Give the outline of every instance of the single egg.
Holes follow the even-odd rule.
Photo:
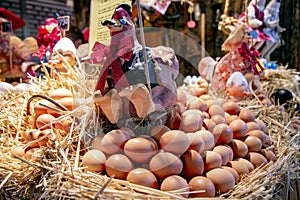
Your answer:
[[[248,168],[249,172],[252,172],[254,170],[254,166],[251,162],[244,158],[238,158],[234,160],[237,161],[238,161],[242,163]]]
[[[132,136],[130,135],[125,131],[121,129],[116,129],[118,130],[113,130],[109,132],[103,137],[100,145],[100,149],[105,153],[109,155],[119,153],[123,151],[126,141],[130,139]]]
[[[221,167],[222,165],[222,158],[220,154],[216,152],[212,151],[206,151],[203,156],[204,166],[204,171],[206,171],[206,172],[215,168]]]
[[[184,112],[182,114],[181,118],[182,118],[180,126],[180,129],[186,132],[195,132],[201,129],[203,122],[204,118],[202,113],[200,110],[192,109],[191,110],[187,110]]]
[[[226,122],[226,121],[225,117],[224,117],[220,115],[213,115],[212,117],[211,115],[211,120],[212,120],[217,124],[225,124]]]
[[[70,111],[72,111],[75,106],[73,105],[75,105],[73,97],[65,97],[60,99],[59,98],[58,103],[59,103],[65,107]]]
[[[99,150],[88,150],[84,155],[82,159],[82,163],[83,167],[86,167],[86,170],[96,172],[103,172],[105,168],[106,157],[103,152],[102,152]]]
[[[264,155],[269,162],[271,161],[275,161],[276,160],[276,156],[274,152],[272,150],[266,149],[261,149],[260,154],[261,152],[263,156]]]
[[[199,110],[203,112],[207,110],[207,106],[205,102],[206,101],[204,101],[199,98],[194,98],[190,100],[187,103],[187,110],[194,109]]]
[[[235,183],[238,183],[240,179],[240,177],[238,173],[234,168],[227,166],[222,166],[221,168],[226,170],[230,172],[234,177],[235,181]]]
[[[161,152],[152,157],[151,161],[150,159],[149,167],[150,171],[156,175],[159,179],[163,179],[171,175],[176,175],[180,174],[183,168],[183,164],[181,160],[178,157],[171,153],[167,152]]]
[[[202,153],[204,151],[205,145],[204,141],[200,135],[199,134],[191,133],[187,133],[186,136],[188,137],[189,141],[189,146],[188,150],[194,150],[199,153]]]
[[[238,139],[244,137],[246,135],[247,131],[247,127],[246,123],[243,120],[239,119],[235,119],[237,120],[233,120],[229,125],[229,126],[231,129],[233,133],[233,137],[234,139]]]
[[[97,137],[96,135],[92,141],[91,145],[91,149],[94,149],[101,150],[101,142],[103,138],[105,135],[104,133],[101,133],[97,135]]]
[[[246,144],[242,141],[237,139],[233,139],[231,143],[229,144],[233,151],[234,155],[234,157],[242,157],[246,156],[248,152],[248,148]]]
[[[60,88],[56,89],[50,92],[49,97],[55,100],[57,100],[61,99],[65,97],[73,97],[73,95],[71,91],[65,88]]]
[[[178,130],[171,130],[169,131],[168,131],[161,136],[159,142],[161,148],[165,151],[170,152],[176,155],[180,155],[186,151],[189,147],[190,141],[189,143],[189,139],[186,135],[185,132]]]
[[[247,123],[248,122],[255,121],[255,116],[253,112],[248,108],[242,108],[240,111],[239,115],[240,119]]]
[[[194,198],[201,197],[214,197],[215,195],[215,187],[212,181],[206,177],[202,176],[194,176],[189,182],[190,191],[192,192],[190,195],[190,197]]]
[[[143,168],[137,168],[132,170],[127,174],[126,180],[132,183],[148,187],[156,189],[158,189],[158,181],[157,179],[152,172],[147,169]]]
[[[239,161],[233,160],[235,161],[229,161],[228,166],[236,170],[239,175],[240,179],[244,176],[249,173],[249,170],[246,164],[240,161]]]
[[[232,121],[239,119],[241,119],[236,115],[226,115],[225,119],[227,124],[229,125]]]
[[[226,165],[229,161],[230,160],[230,156],[231,156],[229,151],[231,150],[227,147],[222,145],[217,145],[219,146],[215,146],[213,150],[213,152],[219,153],[218,154],[221,156],[222,160],[222,165]]]
[[[189,195],[189,186],[186,180],[183,178],[177,175],[171,175],[163,180],[161,184],[160,189],[163,191],[177,191],[174,193],[185,198],[187,198]]]
[[[124,155],[120,154],[115,154],[108,157],[108,158],[105,164],[105,169],[108,176],[114,176],[114,178],[119,179],[125,180],[129,172],[134,169],[134,166],[128,157]]]
[[[222,115],[220,116],[225,117],[225,113],[223,107],[221,105],[215,104],[213,105],[211,105],[208,111],[208,112],[210,115],[211,116],[218,115]]]
[[[204,94],[199,97],[199,98],[205,101],[212,99],[212,97],[211,96],[207,94]]]
[[[267,128],[265,123],[261,120],[259,119],[255,119],[255,123],[256,121],[260,126],[260,130],[264,132],[265,132]]]
[[[262,146],[262,142],[258,137],[249,135],[250,136],[248,136],[244,139],[244,143],[248,146],[248,152],[257,152],[261,150]]]
[[[211,180],[214,184],[216,192],[222,194],[227,192],[233,189],[235,184],[235,179],[233,175],[228,171],[224,169],[220,168],[215,168],[217,169],[213,169],[206,173],[206,177]],[[220,178],[221,177],[223,178]]]
[[[256,122],[248,122],[247,124],[246,122],[247,128],[247,132],[254,130],[261,130],[260,127],[260,125]]]
[[[215,143],[214,141],[214,137],[212,133],[206,130],[200,130],[194,133],[197,134],[201,136],[204,142],[204,151],[206,150],[210,150],[214,147]]]
[[[171,129],[164,125],[155,125],[151,130],[150,134],[152,138],[153,137],[156,141],[159,141],[160,137],[166,132],[170,130]]]
[[[225,102],[222,107],[223,107],[224,111],[229,114],[232,115],[237,115],[240,111],[240,107],[237,103],[232,101],[227,101],[229,102]]]
[[[212,120],[207,118],[203,120],[203,126],[205,129],[206,130],[212,132],[212,131],[216,125],[216,123]]]
[[[182,173],[185,178],[189,179],[194,177],[195,176],[201,176],[204,170],[204,163],[202,158],[199,153],[193,150],[187,150],[181,157],[181,159],[183,163],[183,168]]]
[[[253,152],[249,152],[249,153],[246,158],[248,160],[253,164],[255,168],[262,166],[268,163],[267,159],[261,154],[259,153]]]
[[[217,124],[213,130],[212,132],[215,138],[215,142],[218,144],[228,144],[232,141],[233,137],[233,132],[231,128],[226,124]]]
[[[43,100],[45,99],[41,100],[40,100],[35,103],[34,108],[34,113],[38,116],[40,116],[42,114],[47,114],[47,108],[41,105],[48,105],[49,101],[47,100]]]
[[[262,144],[264,144],[266,140],[267,135],[262,131],[260,130],[254,130],[247,132],[246,136],[254,136],[258,138],[262,141]]]
[[[138,137],[136,138],[132,138],[127,141],[124,146],[124,151],[127,156],[133,161],[139,163],[143,163],[148,162],[151,158],[151,157],[155,155],[157,151],[157,147],[155,146],[153,142],[148,139],[142,137]]]
[[[56,118],[53,116],[49,114],[41,114],[36,120],[36,127],[41,130],[50,129],[51,129],[52,124],[51,126],[51,124]]]

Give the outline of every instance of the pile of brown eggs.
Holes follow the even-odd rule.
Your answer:
[[[31,104],[34,112],[31,116],[34,117],[34,124],[32,128],[25,131],[22,135],[22,140],[26,143],[25,147],[18,147],[13,150],[12,154],[18,156],[22,157],[29,158],[32,152],[36,148],[47,145],[48,139],[50,136],[50,129],[54,128],[62,130],[69,132],[73,121],[72,119],[68,117],[62,118],[58,120],[58,118],[63,114],[59,112],[59,107],[49,101],[45,99],[39,99]],[[73,111],[73,95],[71,91],[65,88],[59,88],[54,90],[49,93],[49,97],[63,106],[69,111]]]
[[[168,126],[162,125],[157,125],[152,128],[148,136],[135,136],[134,132],[126,127],[111,131],[106,134],[100,134],[94,138],[90,149],[82,158],[82,166],[87,170],[100,173],[137,184],[165,191],[175,191],[184,197],[213,197],[230,191],[242,178],[256,168],[269,162],[275,160],[276,156],[272,150],[270,138],[266,133],[266,126],[264,122],[256,118],[250,109],[241,107],[235,102],[220,98],[214,99],[207,94],[207,84],[204,80],[197,83],[178,88],[178,104],[176,112]]]

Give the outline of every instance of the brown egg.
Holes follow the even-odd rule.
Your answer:
[[[65,119],[66,118],[62,118],[60,119],[55,121],[54,124],[54,128],[57,129],[64,130],[63,127],[63,122]]]
[[[238,158],[234,160],[237,161],[238,161],[242,163],[248,168],[249,172],[252,172],[254,170],[254,166],[251,162],[244,158]]]
[[[156,175],[159,179],[163,179],[171,175],[176,175],[180,174],[183,168],[183,164],[181,160],[176,156],[171,153],[167,152],[161,152],[152,157],[152,158],[150,161],[149,167],[150,171]]]
[[[129,172],[134,169],[134,166],[127,156],[120,154],[116,154],[109,156],[105,164],[105,169],[108,176],[114,176],[114,178],[119,179],[125,180]]]
[[[254,122],[248,122],[247,124],[246,122],[247,128],[247,132],[254,130],[260,130],[260,125],[258,123]]]
[[[170,128],[166,127],[168,126],[160,125],[155,125],[151,130],[150,135],[157,141],[159,141],[160,138],[165,132],[170,131]]]
[[[207,130],[211,132],[212,132],[213,128],[217,125],[216,124],[213,120],[209,119],[204,119],[203,122],[203,127]]]
[[[225,118],[226,122],[228,125],[233,121],[237,119],[241,119],[236,115],[227,115]]]
[[[47,100],[42,99],[44,100],[40,100],[35,103],[34,108],[34,113],[38,116],[40,116],[42,114],[47,114],[47,108],[39,104],[48,105],[49,101]]]
[[[199,97],[199,98],[205,101],[212,99],[212,97],[211,96],[207,94],[204,94]]]
[[[225,102],[222,107],[223,107],[224,111],[229,114],[232,115],[237,115],[240,111],[240,107],[237,103],[232,101],[227,101],[229,102]]]
[[[227,170],[220,168],[215,168],[217,169],[213,169],[206,173],[206,177],[209,179],[214,183],[216,192],[222,194],[228,192],[228,191],[233,189],[235,184],[235,179],[233,175]],[[220,178],[221,177],[223,178]]]
[[[104,133],[100,133],[99,135],[95,136],[91,144],[91,149],[100,150],[101,150],[101,142],[103,138],[105,135]]]
[[[157,179],[152,172],[147,169],[143,168],[138,168],[131,170],[128,174],[126,180],[132,183],[148,187],[156,189],[158,189],[158,181]]]
[[[19,147],[14,147],[11,152],[11,156],[14,157],[14,156],[21,157],[21,158],[25,156],[25,148],[22,146],[17,146]]]
[[[253,164],[255,168],[266,164],[269,162],[267,160],[262,154],[254,152],[249,152],[249,153],[246,158],[248,160]]]
[[[186,111],[185,105],[184,107],[182,104],[183,103],[177,102],[174,106],[176,112],[179,113],[180,116],[184,111]]]
[[[57,118],[62,115],[58,112],[54,110],[47,108],[47,113],[52,115]],[[57,109],[57,110],[61,111],[61,109],[57,106],[54,104],[50,102],[49,101],[47,105],[51,108]]]
[[[248,146],[248,152],[257,152],[261,150],[262,146],[262,142],[258,137],[249,135],[250,136],[248,136],[244,139],[244,143]]]
[[[242,157],[246,156],[248,152],[248,148],[246,144],[242,141],[237,139],[233,139],[231,143],[229,144],[233,151],[234,155],[234,157]]]
[[[221,105],[215,104],[213,105],[211,105],[208,111],[208,112],[210,115],[211,116],[218,115],[222,115],[220,116],[225,117],[225,113],[223,107]]]
[[[226,165],[229,161],[230,157],[231,156],[229,151],[231,150],[227,147],[222,145],[217,145],[219,146],[215,146],[213,150],[213,152],[215,152],[219,154],[221,156],[222,160],[222,165]]]
[[[258,123],[260,127],[260,130],[264,132],[265,132],[267,127],[266,126],[266,125],[263,121],[259,119],[255,119],[256,123]]]
[[[213,130],[212,132],[215,138],[215,142],[218,144],[228,144],[232,141],[233,137],[233,132],[231,128],[226,124],[217,124]]]
[[[275,161],[276,160],[276,156],[274,152],[271,150],[265,149],[261,149],[260,153],[265,156],[269,163],[271,161]]]
[[[191,84],[193,85],[189,85],[188,88],[188,92],[192,95],[198,97],[202,95],[207,93],[207,88],[202,88],[197,84]]]
[[[240,179],[240,177],[238,173],[234,168],[226,166],[222,166],[221,168],[226,170],[230,172],[233,176],[235,180],[235,183],[238,183]]]
[[[182,173],[185,178],[189,179],[194,177],[195,176],[201,176],[204,170],[204,163],[202,158],[199,153],[193,150],[187,150],[181,157],[181,159],[183,163],[183,168]]]
[[[50,129],[52,125],[51,122],[55,120],[56,118],[53,116],[49,114],[41,114],[36,120],[36,127],[41,130]]]
[[[247,127],[246,123],[243,120],[239,119],[235,119],[237,120],[233,120],[229,125],[229,126],[231,129],[233,133],[233,137],[234,139],[238,139],[244,137],[246,135],[247,131]]]
[[[255,116],[252,111],[248,108],[242,108],[240,111],[239,115],[240,119],[247,123],[253,121],[255,121]]]
[[[212,151],[206,151],[203,156],[204,166],[204,171],[206,171],[206,172],[215,168],[221,167],[222,165],[222,158],[220,154],[216,152]]]
[[[200,110],[192,109],[190,110],[186,110],[188,111],[183,112],[181,118],[182,118],[180,126],[180,129],[186,132],[195,132],[201,129],[203,122],[204,118],[202,113]]]
[[[148,162],[151,158],[151,157],[155,155],[157,151],[157,147],[155,146],[153,142],[148,139],[142,137],[138,137],[136,138],[132,138],[127,141],[124,146],[124,151],[127,156],[134,162],[140,163],[144,163]]]
[[[51,91],[49,95],[52,99],[57,100],[61,99],[65,97],[73,97],[73,95],[71,91],[65,88],[59,88],[57,89],[56,89],[52,91]]]
[[[200,130],[194,133],[197,134],[201,136],[204,142],[204,151],[206,150],[210,150],[214,147],[215,143],[214,141],[214,137],[212,133],[206,130]]]
[[[190,180],[189,183],[190,191],[192,192],[190,195],[190,197],[194,198],[201,197],[214,197],[215,195],[215,187],[212,181],[209,179],[203,176],[196,176]],[[199,192],[196,192],[197,191]]]
[[[199,134],[191,133],[187,133],[186,136],[188,137],[189,141],[189,146],[188,150],[194,150],[199,153],[202,153],[204,150],[205,145],[204,141],[200,135]]]
[[[168,124],[169,125],[167,125],[169,129],[174,130],[178,130],[180,127],[182,120],[182,119],[179,113],[177,112],[175,112],[175,114]]]
[[[272,142],[270,137],[266,134],[265,133],[266,137],[266,138],[264,142],[263,143],[263,147],[267,147],[271,146]]]
[[[233,150],[232,149],[229,145],[225,144],[221,146],[227,147],[227,151],[229,156],[229,161],[233,160],[234,156]]]
[[[106,157],[105,157],[104,153],[99,150],[88,150],[84,155],[82,159],[82,163],[83,167],[87,167],[86,170],[96,172],[103,172],[105,168]]]
[[[113,130],[107,133],[103,138],[100,145],[100,149],[105,153],[109,155],[118,153],[122,152],[125,144],[127,140],[129,140],[132,136],[129,135],[126,131],[119,129],[115,130]]]
[[[267,136],[263,131],[259,130],[253,130],[248,132],[247,132],[246,136],[254,136],[259,138],[259,139],[262,141],[263,145],[266,140],[266,136]]]
[[[239,175],[240,179],[241,178],[245,175],[249,173],[249,170],[246,164],[240,161],[233,160],[235,161],[229,161],[228,166],[236,170]]]
[[[213,115],[215,116],[211,116],[211,120],[212,120],[217,124],[222,124],[220,123],[225,124],[226,122],[226,121],[225,117],[224,117],[220,115]]]
[[[168,131],[161,136],[159,142],[161,148],[165,151],[170,152],[176,155],[180,155],[186,151],[189,147],[190,142],[188,137],[186,136],[185,132],[178,130],[172,130]]]
[[[73,105],[75,105],[73,97],[65,97],[60,99],[59,98],[58,103],[59,103],[65,107],[70,111],[72,111],[75,106]]]
[[[77,126],[77,124],[72,118],[68,117],[66,118],[64,118],[63,122],[62,127],[65,132],[70,132],[73,125],[73,128]]]
[[[208,107],[207,106],[205,102],[206,101],[204,101],[199,98],[194,98],[190,100],[187,103],[187,110],[194,109],[199,110],[203,112],[207,110]]]
[[[163,180],[160,187],[160,190],[165,191],[179,191],[174,194],[176,194],[185,198],[187,198],[189,195],[189,186],[186,180],[183,178],[177,175],[171,175]]]

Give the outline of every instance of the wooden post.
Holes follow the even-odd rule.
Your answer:
[[[146,77],[148,87],[151,99],[152,99],[152,95],[150,79],[148,63],[148,59],[147,56],[145,40],[144,33],[142,17],[141,13],[140,0],[137,0],[137,7],[138,17],[140,32],[141,41],[142,45],[142,49],[144,58],[144,69]]]
[[[201,44],[202,48],[201,55],[202,58],[205,57],[205,6],[203,2],[201,5]]]

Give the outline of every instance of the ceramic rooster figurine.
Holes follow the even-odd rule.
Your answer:
[[[259,62],[260,55],[254,46],[249,47],[247,40],[249,40],[251,37],[247,35],[245,30],[247,27],[247,25],[243,23],[236,27],[234,31],[233,30],[225,41],[222,46],[222,50],[229,51],[225,56],[221,58],[219,62],[216,62],[212,59],[205,58],[200,61],[198,68],[200,75],[207,80],[211,82],[212,86],[217,90],[222,91],[226,90],[230,92],[232,87],[247,87],[243,80],[242,76],[250,72],[254,73],[255,75],[259,75],[263,73],[264,68]],[[241,73],[234,73],[239,72]],[[213,65],[210,64],[213,63]]]
[[[143,49],[137,39],[134,24],[131,19],[131,6],[124,4],[120,4],[115,10],[112,18],[103,22],[102,25],[107,26],[110,31],[111,40],[109,46],[96,42],[92,50],[91,59],[91,63],[101,63],[103,66],[99,76],[95,91],[94,102],[98,104],[111,123],[117,123],[121,117],[136,116],[142,118],[154,111],[169,107],[175,104],[177,99],[177,88],[175,80],[179,72],[179,64],[173,49],[167,47],[161,46],[153,48],[146,48],[148,67],[149,80],[147,80],[145,70]],[[152,88],[147,87],[149,81]]]
[[[267,59],[267,61],[270,61],[270,55],[275,49],[281,45],[280,33],[286,30],[279,25],[279,14],[281,1],[279,0],[271,0],[267,5],[264,11],[264,21],[268,24],[263,30],[265,34],[269,36],[270,40],[266,41],[266,46],[262,49],[261,53],[263,58]]]

